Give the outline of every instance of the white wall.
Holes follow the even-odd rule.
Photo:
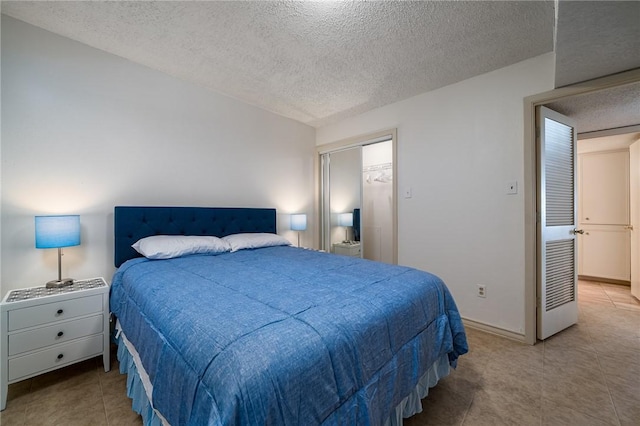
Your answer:
[[[517,180],[522,186],[524,171],[524,128],[523,97],[553,89],[554,54],[547,54],[520,63],[390,105],[317,130],[316,143],[320,145],[393,127],[398,128],[398,183],[399,263],[430,271],[442,277],[454,295],[464,317],[517,333],[524,333],[524,199],[521,191],[516,195],[506,195],[507,181]],[[483,299],[476,296],[478,283],[487,285],[487,297]],[[412,187],[412,198],[404,199],[402,195],[405,187]]]
[[[76,278],[104,276],[109,282],[113,273],[113,206],[118,205],[172,205],[276,207],[279,214],[278,231],[295,242],[296,232],[288,231],[289,219],[286,213],[306,212],[313,228],[313,163],[315,144],[313,128],[214,93],[107,53],[50,33],[2,15],[2,98],[1,241],[2,255],[1,294],[11,289],[43,284],[57,275],[56,250],[36,250],[34,244],[34,216],[42,214],[81,214],[82,244],[65,250],[62,273]],[[302,245],[314,245],[312,232],[302,232]]]

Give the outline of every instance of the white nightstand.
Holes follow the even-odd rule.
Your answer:
[[[6,406],[8,385],[50,371],[97,356],[102,355],[105,372],[110,370],[109,329],[109,287],[102,277],[83,280],[77,280],[70,286],[58,288],[37,287],[10,291],[0,303],[0,323],[1,340],[0,345],[1,373],[0,402],[2,411]]]
[[[361,257],[361,244],[358,242],[344,242],[340,243],[333,243],[333,253],[338,254],[355,257]]]

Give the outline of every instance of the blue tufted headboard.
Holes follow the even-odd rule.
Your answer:
[[[230,234],[258,232],[276,233],[276,210],[268,208],[215,208],[193,207],[154,207],[116,206],[114,210],[114,222],[115,246],[114,263],[117,268],[127,260],[141,256],[131,246],[136,241],[147,236],[158,235],[206,235],[222,237]]]

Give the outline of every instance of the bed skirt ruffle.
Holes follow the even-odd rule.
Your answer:
[[[140,362],[134,347],[126,338],[122,332],[117,322],[115,339],[118,346],[117,353],[117,357],[119,361],[119,370],[121,374],[127,374],[127,396],[132,399],[132,410],[140,415],[143,420],[143,425],[148,426],[169,426],[168,422],[163,418],[161,414],[154,409],[149,397],[152,395],[152,388],[148,378],[144,384],[142,377],[146,377],[146,373]]]
[[[401,426],[403,423],[403,418],[408,418],[418,413],[422,412],[422,405],[421,400],[427,396],[430,388],[434,387],[440,379],[446,377],[450,372],[451,368],[449,364],[448,355],[444,354],[435,362],[421,378],[412,392],[400,402],[393,413],[384,424],[384,426]]]
[[[127,394],[132,400],[132,409],[142,417],[144,426],[170,426],[164,418],[158,411],[154,409],[150,399],[152,394],[152,386],[148,380],[145,372],[140,362],[135,349],[122,333],[118,323],[116,327],[116,342],[118,346],[117,355],[120,365],[120,374],[127,374]],[[402,426],[404,419],[423,411],[421,400],[427,396],[430,388],[434,387],[440,379],[445,377],[451,372],[447,354],[443,354],[421,378],[411,394],[404,398],[396,408],[393,414],[384,422],[384,426]]]

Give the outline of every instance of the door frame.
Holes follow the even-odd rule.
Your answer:
[[[524,320],[525,330],[524,341],[532,345],[536,343],[537,325],[536,309],[537,295],[537,200],[539,189],[537,184],[538,168],[536,157],[537,148],[536,107],[545,105],[549,103],[574,96],[595,92],[628,84],[640,82],[640,69],[633,70],[549,91],[524,98],[524,179],[523,192],[524,198],[524,219],[525,265],[524,272],[525,294],[525,316]]]
[[[630,219],[629,223],[631,227],[630,236],[631,237],[630,246],[631,261],[630,280],[631,294],[640,300],[640,204],[640,139],[629,146],[630,166],[630,177],[629,181],[630,187]],[[637,165],[631,167],[635,159]]]
[[[392,145],[392,163],[393,171],[392,188],[393,192],[392,199],[392,260],[394,264],[398,263],[398,191],[397,134],[397,128],[392,128],[349,138],[326,144],[316,146],[316,153],[314,163],[315,181],[316,179],[315,209],[316,215],[319,219],[314,231],[319,245],[322,240],[322,223],[321,201],[322,193],[322,181],[321,158],[323,154],[355,147],[363,146],[385,141],[391,139]]]

